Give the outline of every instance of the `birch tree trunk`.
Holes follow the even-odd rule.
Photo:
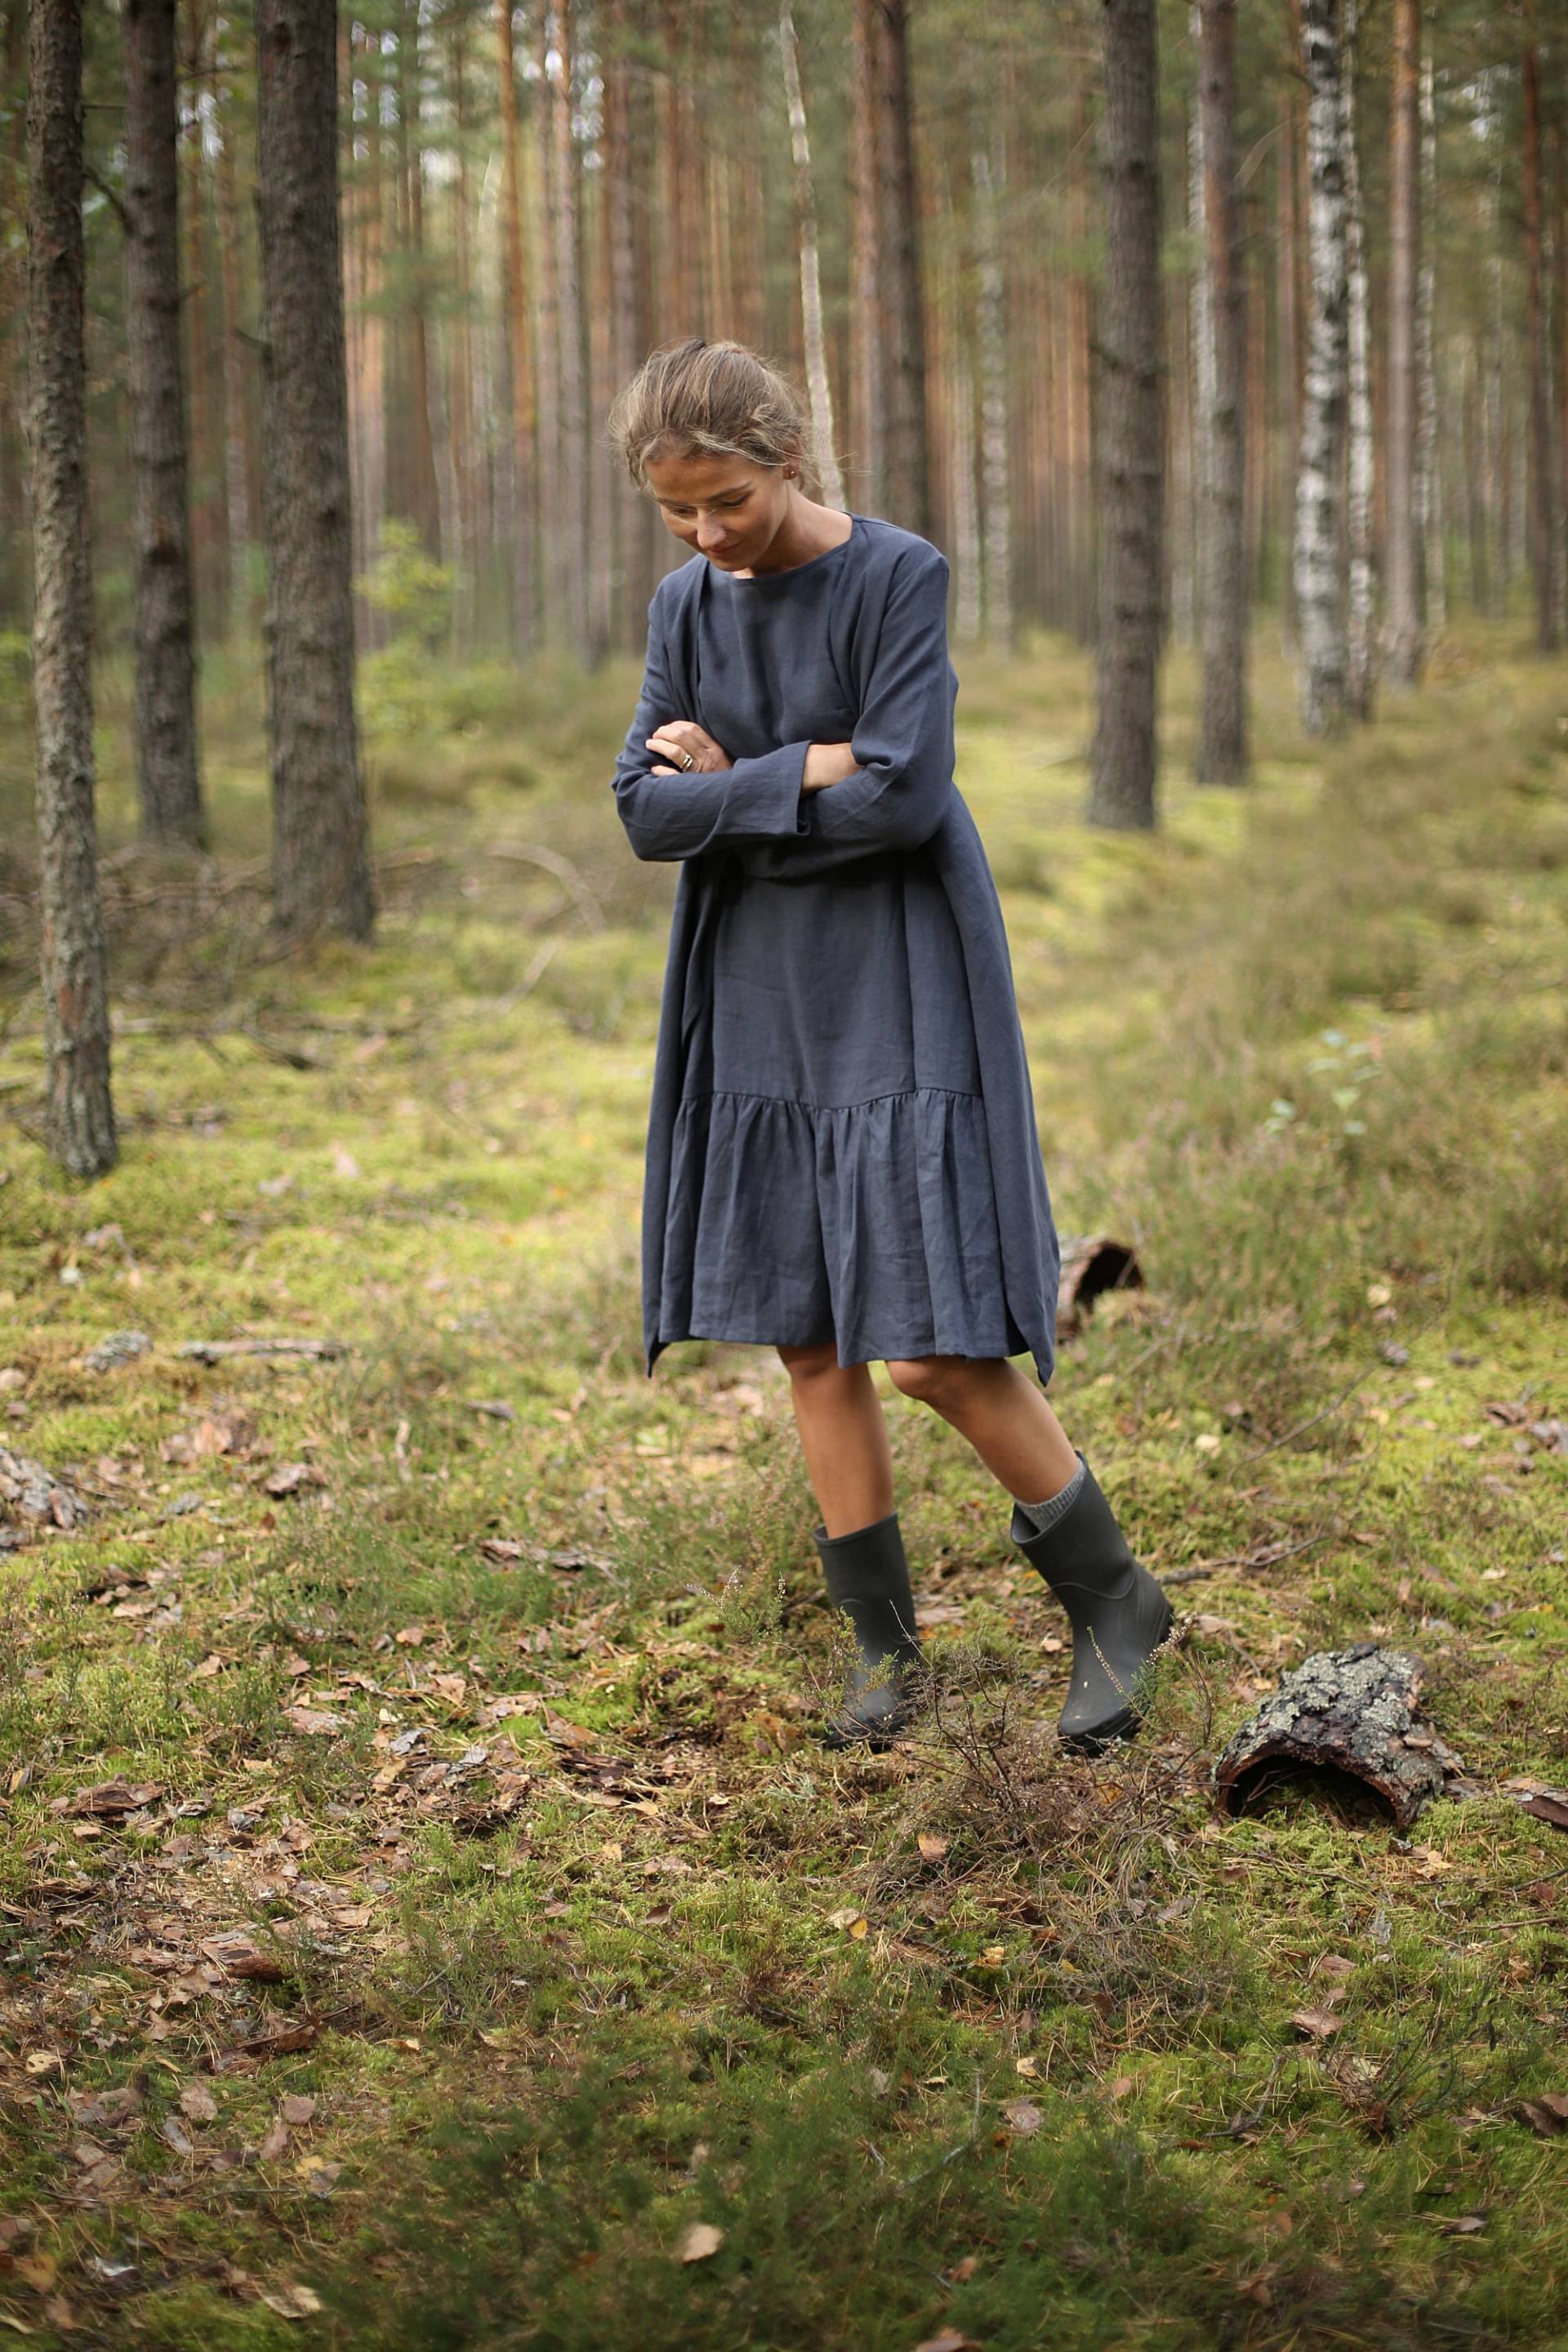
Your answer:
[[[1368,277],[1365,257],[1365,228],[1357,141],[1355,97],[1360,0],[1343,0],[1342,131],[1346,204],[1348,379],[1348,641],[1347,702],[1352,717],[1369,722],[1373,711],[1377,669],[1373,575],[1374,427],[1371,386]]]
[[[1425,634],[1428,640],[1447,628],[1447,613],[1444,508],[1436,353],[1436,257],[1437,215],[1436,140],[1434,62],[1429,44],[1421,58],[1419,105],[1421,155],[1420,185],[1424,229],[1417,281],[1416,320],[1417,371],[1416,509],[1424,597]]]
[[[125,215],[126,341],[134,545],[135,753],[142,835],[148,843],[200,849],[206,842],[197,762],[185,400],[182,348],[176,136],[174,0],[123,0],[122,40],[125,93]]]
[[[1154,826],[1157,751],[1157,678],[1163,621],[1163,457],[1162,293],[1160,273],[1161,202],[1156,0],[1100,0],[1105,84],[1100,145],[1104,190],[1104,268],[1099,323],[1101,515],[1100,617],[1097,656],[1097,708],[1088,821],[1121,829]]]
[[[1235,40],[1237,0],[1201,0],[1200,111],[1206,328],[1211,348],[1198,377],[1210,387],[1210,404],[1203,435],[1205,463],[1202,494],[1208,518],[1200,540],[1205,567],[1200,598],[1203,656],[1202,712],[1195,775],[1201,782],[1244,782],[1250,767],[1247,673],[1249,606],[1246,519],[1247,342],[1240,203],[1237,180]]]
[[[274,819],[274,919],[289,934],[326,923],[357,939],[370,936],[374,903],[355,710],[347,397],[339,235],[335,0],[258,0],[258,212],[262,283],[264,525],[268,551],[267,669]]]
[[[1390,683],[1403,689],[1418,682],[1423,664],[1415,462],[1416,404],[1416,281],[1420,243],[1418,106],[1421,0],[1394,0],[1390,154],[1386,479],[1386,602],[1384,660]]]
[[[972,176],[975,193],[977,336],[980,364],[984,631],[993,642],[1011,648],[1016,641],[1016,616],[1012,586],[1011,509],[1005,314],[999,243],[996,161],[979,139],[972,150]]]
[[[1301,669],[1301,717],[1307,731],[1317,736],[1339,730],[1346,718],[1348,665],[1345,600],[1341,567],[1343,468],[1348,393],[1347,251],[1343,130],[1341,0],[1301,0],[1303,61],[1308,88],[1309,257],[1307,352],[1300,449],[1297,478],[1295,571]]]
[[[110,1085],[110,1035],[97,865],[91,659],[92,622],[86,440],[85,275],[82,216],[82,24],[79,0],[31,0],[26,119],[29,386],[27,437],[30,466],[35,602],[32,642],[42,933],[41,971],[46,1061],[46,1137],[50,1154],[73,1175],[93,1178],[116,1164],[118,1149]]]
[[[805,371],[813,435],[815,464],[823,486],[823,502],[844,511],[846,501],[835,441],[832,402],[824,341],[817,239],[807,126],[799,74],[797,47],[790,0],[784,0],[779,17],[779,35],[793,159]]]

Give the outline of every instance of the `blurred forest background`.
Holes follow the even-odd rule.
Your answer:
[[[563,644],[589,661],[640,646],[652,582],[679,551],[612,461],[601,426],[612,394],[650,347],[689,332],[742,338],[816,380],[827,498],[928,532],[953,560],[956,636],[1007,639],[1030,620],[1088,635],[1094,622],[1097,289],[1102,253],[1094,135],[1100,98],[1100,12],[1093,6],[801,0],[788,12],[752,0],[569,0],[529,10],[397,0],[338,23],[342,247],[360,645],[378,647],[405,620],[450,652]],[[1568,306],[1567,16],[1551,0],[1476,7],[1424,6],[1414,67],[1420,126],[1415,478],[1428,621],[1439,628],[1453,604],[1500,613],[1539,561],[1561,562]],[[261,607],[255,45],[248,12],[181,0],[177,30],[178,149],[193,553],[202,640],[254,630]],[[1247,546],[1257,594],[1288,624],[1310,297],[1308,102],[1298,0],[1238,12],[1236,119],[1246,301]],[[87,240],[90,443],[98,617],[105,650],[129,643],[133,582],[122,218],[127,158],[119,25],[112,10],[86,12]],[[1184,0],[1161,7],[1170,624],[1179,637],[1194,626],[1202,238],[1193,221],[1197,45]],[[1398,272],[1391,161],[1400,0],[1378,0],[1341,28],[1354,89],[1366,274],[1375,542],[1381,561],[1390,530],[1390,304]],[[28,626],[26,491],[19,404],[25,369],[25,0],[6,0],[0,106],[0,628]],[[821,357],[805,338],[819,288]]]

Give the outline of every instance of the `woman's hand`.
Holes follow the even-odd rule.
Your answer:
[[[850,742],[811,743],[805,757],[803,777],[803,789],[809,791],[823,789],[846,779],[857,771],[858,765]]]
[[[654,775],[725,771],[733,764],[721,746],[698,722],[678,719],[664,723],[645,741],[645,748],[664,753],[671,764],[655,765],[650,772]],[[689,769],[677,755],[684,751],[692,754]]]

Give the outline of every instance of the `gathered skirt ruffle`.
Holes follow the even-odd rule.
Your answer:
[[[939,1354],[1004,1358],[1028,1347],[1007,1303],[984,1099],[979,1094],[919,1087],[837,1108],[733,1091],[695,1095],[680,1101],[675,1124],[658,1326],[659,1345],[686,1337],[805,1347],[836,1342],[839,1364]]]

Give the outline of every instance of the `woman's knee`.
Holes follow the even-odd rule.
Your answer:
[[[776,1351],[795,1382],[808,1381],[839,1370],[837,1342],[831,1341],[814,1346],[777,1345]]]
[[[955,1371],[963,1360],[935,1356],[922,1359],[904,1360],[886,1360],[886,1370],[894,1385],[906,1396],[934,1406],[952,1393]]]

